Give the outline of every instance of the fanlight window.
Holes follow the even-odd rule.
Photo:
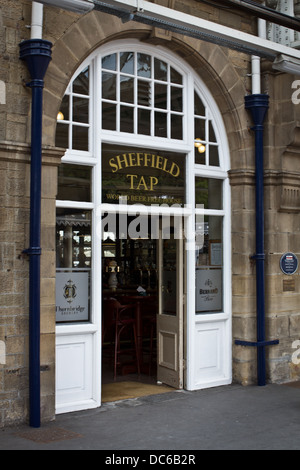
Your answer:
[[[220,166],[219,147],[216,131],[209,109],[197,91],[194,91],[194,110],[191,106],[192,100],[187,98],[185,77],[168,62],[149,54],[135,51],[131,52],[125,51],[96,57],[99,64],[97,78],[93,79],[94,73],[95,61],[91,61],[71,82],[62,101],[57,118],[56,146],[65,148],[77,152],[92,152],[92,133],[94,117],[92,109],[99,115],[97,127],[107,134],[123,133],[127,138],[131,135],[138,135],[160,140],[173,140],[183,142],[186,138],[186,128],[194,124],[194,136],[195,164],[216,167]]]

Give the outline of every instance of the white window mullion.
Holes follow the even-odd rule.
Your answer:
[[[134,134],[137,135],[138,133],[138,93],[138,80],[137,75],[135,75],[134,80]]]
[[[134,87],[134,111],[133,109],[134,117],[133,115],[134,123],[134,134],[137,135],[138,133],[138,88],[137,63],[138,59],[137,58],[137,54],[135,51],[134,56],[134,75],[133,79]]]
[[[206,151],[205,153],[206,165],[209,166],[209,161],[210,163],[209,156],[209,149],[210,151],[209,144],[209,120],[207,116],[205,123],[205,139]]]
[[[171,93],[170,74],[170,65],[168,65],[167,68],[167,84],[166,82],[167,88],[167,138],[170,139],[171,139]]]
[[[117,56],[117,60],[116,69],[117,69],[116,74],[116,131],[119,132],[120,132],[120,113],[121,115],[120,108],[120,55],[118,52]]]
[[[151,127],[150,134],[153,138],[155,134],[155,120],[154,101],[154,82],[155,81],[151,80],[150,85],[151,100],[150,101],[150,110],[151,114],[150,117],[151,121],[150,125]],[[153,71],[153,57],[152,60],[152,76],[154,72]]]
[[[69,137],[68,135],[69,142],[68,140],[69,145],[69,149],[72,149],[73,147],[72,143],[73,139],[73,96],[72,91],[69,96]]]
[[[76,209],[89,210],[93,210],[95,206],[93,202],[84,202],[78,201],[80,202],[75,201],[65,200],[57,200],[56,203],[56,207],[59,208],[69,208]]]

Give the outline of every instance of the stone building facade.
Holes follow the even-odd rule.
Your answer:
[[[99,47],[116,40],[135,39],[146,45],[162,47],[184,61],[205,84],[217,104],[225,126],[230,154],[231,230],[232,381],[245,385],[256,384],[256,349],[235,344],[235,340],[256,341],[256,266],[251,257],[255,252],[255,182],[254,137],[251,117],[245,109],[244,96],[251,93],[251,56],[196,39],[131,21],[123,23],[119,18],[97,11],[83,15],[44,6],[43,38],[52,42],[52,57],[45,78],[43,113],[42,173],[41,280],[41,412],[43,422],[55,419],[55,378],[56,358],[55,349],[56,327],[55,317],[56,239],[55,235],[56,217],[57,173],[66,149],[55,145],[57,115],[67,88],[75,72],[83,61]],[[28,352],[29,348],[28,326],[29,322],[29,269],[28,256],[22,252],[29,244],[31,115],[31,89],[25,86],[30,79],[25,63],[19,60],[19,44],[30,37],[31,0],[2,0],[0,7],[0,85],[0,164],[1,174],[0,197],[0,238],[0,339],[2,350],[0,365],[0,426],[27,421],[29,412]],[[295,342],[300,339],[300,275],[298,270],[293,276],[285,275],[280,268],[280,259],[284,253],[291,252],[300,257],[300,129],[300,107],[292,101],[296,76],[274,71],[270,62],[262,60],[262,92],[270,96],[269,108],[264,125],[264,159],[265,209],[266,327],[267,339],[278,339],[280,344],[267,347],[267,381],[279,383],[299,380],[300,369],[297,360]],[[169,2],[168,7],[251,34],[257,33],[257,21],[255,17],[234,9],[214,7],[213,2],[203,2],[174,0]]]

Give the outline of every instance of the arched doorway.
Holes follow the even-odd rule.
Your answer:
[[[231,383],[231,300],[230,195],[227,174],[229,162],[227,139],[220,114],[208,89],[190,67],[174,54],[160,47],[147,45],[136,40],[123,40],[109,43],[96,50],[75,73],[64,96],[58,118],[56,145],[68,148],[59,170],[57,208],[57,267],[56,300],[57,322],[57,413],[101,406],[101,377],[103,297],[130,295],[143,293],[139,302],[154,298],[155,318],[157,325],[157,379],[178,388],[195,389]],[[137,328],[139,338],[143,331],[141,320]]]

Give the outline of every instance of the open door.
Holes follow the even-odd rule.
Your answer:
[[[158,341],[157,370],[157,380],[178,389],[183,389],[183,283],[184,279],[183,262],[183,239],[174,239],[174,230],[168,239],[162,239],[162,231],[160,234],[158,254],[159,280],[159,309],[157,317],[157,337]]]

